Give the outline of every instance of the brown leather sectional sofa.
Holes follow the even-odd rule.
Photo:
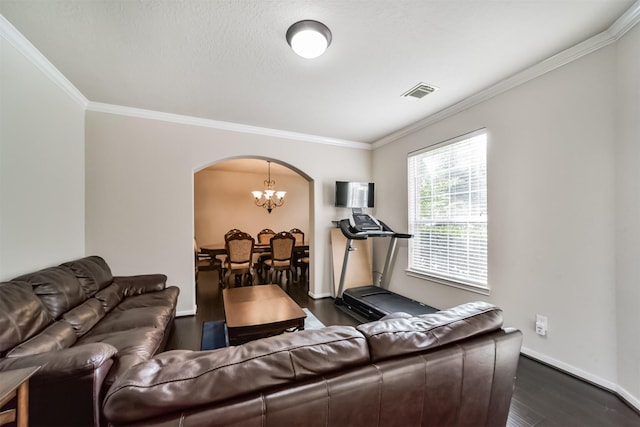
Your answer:
[[[307,330],[254,341],[239,346],[204,352],[176,350],[165,352],[133,367],[117,378],[105,397],[103,407],[105,417],[112,426],[415,426],[505,426],[508,415],[522,337],[520,331],[502,328],[502,310],[483,301],[463,305],[433,314],[414,317],[401,313],[356,327],[334,326],[318,330]]]
[[[157,353],[163,350],[174,320],[179,288],[166,286],[166,276],[161,274],[121,277],[113,277],[110,269],[103,258],[91,256],[21,276],[9,282],[0,283],[0,371],[33,366],[42,366],[30,382],[29,419],[32,426],[49,426],[98,425],[101,421],[101,405],[107,389],[132,366],[148,360]]]
[[[88,257],[0,283],[0,371],[37,365],[42,367],[30,381],[30,425],[193,426],[406,426],[410,425],[441,426],[466,425],[502,426],[506,425],[522,337],[519,331],[502,327],[502,310],[484,302],[469,303],[430,315],[414,316],[399,313],[357,327],[337,326],[291,333],[213,351],[162,351],[174,319],[179,288],[166,286],[166,275],[113,277],[107,263],[100,257]]]

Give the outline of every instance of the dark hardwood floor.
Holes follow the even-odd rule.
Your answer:
[[[613,394],[521,355],[519,363],[515,388],[508,423],[509,427],[533,426],[542,427],[571,427],[640,426],[640,415]],[[198,278],[197,301],[198,311],[195,316],[182,317],[175,319],[175,327],[168,341],[168,349],[184,349],[199,350],[202,325],[204,321],[224,319],[221,290],[218,285],[217,271],[201,271]],[[303,281],[283,287],[301,307],[307,307],[324,325],[349,325],[356,326],[359,322],[335,307],[331,298],[316,300],[307,297],[308,285]]]

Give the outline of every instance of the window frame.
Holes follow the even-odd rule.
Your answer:
[[[408,243],[407,266],[406,273],[410,276],[487,295],[490,293],[489,280],[489,250],[488,245],[489,241],[488,198],[488,155],[489,135],[486,128],[482,128],[408,153],[407,158],[407,170],[408,220],[409,232],[415,236]],[[483,160],[484,180],[484,186],[482,190],[484,194],[484,205],[480,215],[467,215],[467,220],[460,222],[467,225],[472,224],[484,223],[484,269],[485,273],[484,281],[474,280],[469,277],[456,276],[452,274],[440,274],[432,269],[420,268],[415,264],[414,251],[421,249],[419,248],[416,237],[416,224],[425,222],[417,217],[418,208],[416,204],[420,195],[416,188],[416,177],[411,175],[413,171],[412,163],[418,156],[422,156],[427,153],[460,143],[482,135],[484,135],[484,156]],[[449,215],[445,221],[436,220],[448,224],[461,223],[451,219],[456,217]],[[451,252],[452,245],[447,240],[446,249],[447,253]],[[445,194],[451,196],[451,185]],[[470,189],[466,190],[469,195],[474,192]],[[471,251],[467,246],[466,253]],[[446,273],[452,273],[449,269]],[[431,200],[435,199],[434,195]]]

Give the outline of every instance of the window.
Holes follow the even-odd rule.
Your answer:
[[[486,130],[483,129],[410,154],[408,160],[409,232],[414,236],[409,242],[409,272],[421,276],[426,276],[448,284],[474,289],[481,288],[487,291],[487,217],[486,150]]]

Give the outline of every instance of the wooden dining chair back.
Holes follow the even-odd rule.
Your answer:
[[[232,229],[231,229],[225,233],[224,238],[225,242],[227,241],[229,237],[233,235],[234,234],[243,232],[239,229],[234,228]]]
[[[292,228],[289,232],[294,236],[296,244],[303,244],[304,242],[304,232],[301,230],[297,228]]]
[[[221,262],[220,283],[223,288],[226,282],[227,270],[227,254],[220,254],[215,256]],[[226,242],[231,235],[242,232],[240,229],[234,228],[226,232],[224,236],[224,240],[226,244]],[[226,250],[226,245],[225,248]]]
[[[257,274],[262,278],[265,270],[264,265],[264,261],[270,258],[271,254],[268,250],[266,251],[262,247],[259,253],[254,254],[254,267]],[[276,233],[272,229],[266,228],[257,233],[257,244],[264,245],[270,245],[270,240]]]
[[[288,280],[291,279],[293,263],[293,252],[295,244],[295,238],[290,232],[282,231],[273,236],[270,240],[271,254],[270,258],[264,261],[264,265],[267,272],[267,276],[272,275],[270,282],[273,283],[274,278],[276,278],[283,273],[284,271]]]
[[[257,234],[257,239],[259,244],[270,244],[270,239],[276,234],[273,230],[266,228],[262,230]]]
[[[226,239],[225,246],[227,257],[225,265],[227,271],[225,281],[229,286],[229,277],[234,276],[236,285],[245,284],[245,278],[249,284],[253,284],[253,252],[255,240],[251,235],[243,232],[235,232]]]

